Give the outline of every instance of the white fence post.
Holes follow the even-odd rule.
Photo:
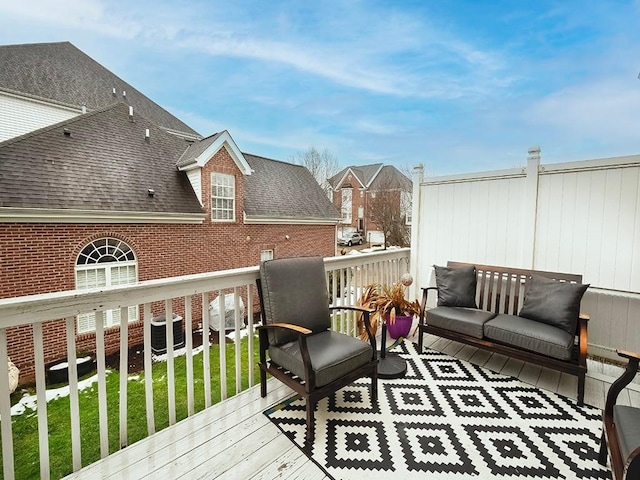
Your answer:
[[[419,286],[417,285],[418,265],[418,254],[420,242],[419,235],[421,221],[421,211],[420,207],[421,201],[421,186],[424,176],[424,168],[422,164],[418,164],[413,170],[412,180],[413,184],[412,189],[412,210],[411,233],[411,248],[409,265],[410,273],[415,282],[410,286],[409,292],[410,298],[417,298],[417,290]]]
[[[539,146],[533,146],[528,149],[528,154],[526,172],[526,180],[523,223],[522,256],[523,267],[531,269],[535,268],[535,245],[537,218],[539,174],[540,156],[541,151]]]

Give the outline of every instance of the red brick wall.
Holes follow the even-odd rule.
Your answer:
[[[0,224],[0,244],[2,263],[0,270],[0,298],[75,289],[75,263],[80,250],[96,238],[113,237],[123,240],[134,250],[138,264],[139,281],[255,265],[259,263],[261,250],[273,249],[275,258],[304,255],[331,256],[335,254],[335,227],[306,225],[246,225],[242,223],[242,206],[243,188],[242,176],[224,148],[206,165],[203,174],[203,200],[207,214],[204,224],[89,224],[85,225],[65,224]],[[236,175],[236,222],[210,222],[210,174],[213,170]],[[21,379],[28,378],[33,372],[33,342],[31,326],[8,329],[8,353],[21,371]],[[66,357],[65,321],[53,321],[45,323],[45,363]],[[119,350],[119,328],[106,330],[105,339],[107,354]],[[77,350],[84,351],[95,351],[95,334],[84,334],[77,337]],[[142,344],[142,322],[129,323],[129,340],[131,345]],[[193,308],[194,316],[201,309]]]

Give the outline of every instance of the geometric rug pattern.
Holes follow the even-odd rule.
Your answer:
[[[525,384],[515,378],[501,375],[433,350],[418,354],[415,344],[403,342],[394,349],[408,361],[406,377],[398,379],[379,379],[378,405],[370,405],[370,380],[362,379],[319,402],[315,415],[315,442],[305,445],[305,401],[296,396],[264,412],[269,419],[331,477],[337,480],[368,479],[531,479],[611,479],[610,470],[597,462],[602,423],[601,410],[588,406],[578,407],[574,400]]]

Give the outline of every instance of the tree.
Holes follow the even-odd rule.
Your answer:
[[[316,147],[312,146],[305,151],[297,153],[293,158],[293,162],[306,167],[311,173],[323,190],[330,196],[331,188],[327,180],[337,173],[340,169],[339,163],[336,157],[326,148],[320,152]]]
[[[406,214],[403,210],[403,196],[410,192],[411,184],[408,178],[394,168],[395,172],[390,169],[386,169],[381,172],[374,189],[372,189],[368,207],[370,218],[383,233],[385,250],[388,245],[406,246],[410,245],[410,230],[406,223]]]

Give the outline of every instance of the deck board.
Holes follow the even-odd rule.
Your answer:
[[[258,480],[292,479],[297,480],[327,480],[325,473],[293,444],[283,433],[268,420],[263,411],[294,394],[289,388],[272,379],[269,383],[268,396],[262,399],[258,385],[203,411],[128,447],[67,477],[80,480],[108,478],[172,478],[195,479],[199,478],[227,480],[240,478]],[[425,347],[444,352],[500,373],[513,376],[544,389],[576,399],[577,380],[575,376],[530,364],[498,354],[472,348],[431,335],[425,335]],[[602,369],[594,368],[593,378],[588,373],[585,388],[585,403],[603,409],[606,393],[613,379],[602,373]],[[621,394],[619,402],[640,407],[640,389],[633,385]]]

